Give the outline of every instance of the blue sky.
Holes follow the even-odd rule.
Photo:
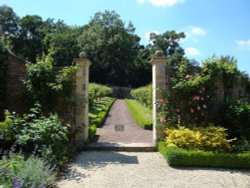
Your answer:
[[[135,33],[141,37],[141,44],[147,44],[147,33],[154,31],[160,33],[170,30],[182,31],[186,33],[188,37],[180,43],[185,49],[187,57],[195,59],[200,62],[213,55],[230,55],[235,57],[238,61],[238,68],[250,74],[250,0],[74,0],[70,1],[66,0],[1,0],[0,5],[8,5],[12,7],[19,17],[29,14],[33,15],[35,14],[39,15],[45,19],[52,18],[64,20],[69,25],[82,25],[87,24],[92,16],[98,11],[111,10],[115,10],[127,24],[131,20],[136,28]]]

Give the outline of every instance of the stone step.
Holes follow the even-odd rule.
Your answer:
[[[157,151],[155,146],[153,144],[143,143],[131,143],[127,144],[123,143],[113,143],[100,142],[96,143],[91,143],[87,145],[82,149],[85,151],[117,151],[134,152],[152,152]]]

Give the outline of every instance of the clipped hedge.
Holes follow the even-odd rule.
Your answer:
[[[235,168],[239,168],[250,169],[250,152],[241,153],[235,154],[237,153],[216,153],[211,151],[191,150],[184,149],[176,147],[166,146],[165,142],[159,142],[158,145],[158,149],[160,152],[165,158],[170,166],[189,166],[210,167],[214,167]]]
[[[152,130],[152,126],[153,122],[152,121],[152,113],[149,109],[144,106],[143,106],[135,100],[129,99],[125,99],[126,103],[128,107],[128,109],[134,118],[137,124],[144,129],[151,130]]]
[[[145,106],[149,108],[150,109],[152,109],[152,84],[149,84],[149,85],[141,87],[138,88],[131,91],[131,96],[140,103]]]
[[[107,97],[103,97],[105,98],[102,98],[95,103],[95,105],[90,108],[89,119],[90,120],[89,127],[89,141],[93,141],[95,136],[97,127],[101,126],[105,119],[109,111],[109,110],[113,104],[115,100],[114,98]]]
[[[104,85],[94,83],[90,83],[89,86],[88,90],[89,92],[89,102],[90,106],[96,105],[94,103],[98,101],[100,99],[104,97],[111,97],[113,92],[112,88],[109,87]]]

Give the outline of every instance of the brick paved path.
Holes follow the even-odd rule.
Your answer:
[[[143,144],[153,144],[152,139],[152,131],[148,130],[145,130],[138,126],[128,110],[125,100],[121,99],[117,99],[111,108],[107,118],[104,123],[103,127],[97,129],[97,134],[99,138],[96,143],[112,143],[133,144],[137,143],[138,145]],[[124,131],[121,131],[122,127],[123,125],[124,127]],[[114,128],[118,125],[117,130]]]

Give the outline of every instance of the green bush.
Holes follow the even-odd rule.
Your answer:
[[[145,106],[149,108],[150,109],[152,109],[152,99],[153,101],[152,94],[152,84],[149,84],[149,85],[135,89],[131,91],[131,96],[140,103]]]
[[[228,128],[231,134],[231,135],[239,137],[240,136],[248,137],[249,141],[250,139],[250,104],[246,102],[239,100],[227,100],[222,106],[221,111],[218,115],[219,123],[221,123],[224,127]]]
[[[230,144],[234,139],[229,140],[227,137],[226,129],[222,127],[209,126],[209,127],[204,128],[200,127],[194,128],[192,131],[191,129],[179,126],[178,128],[174,129],[166,129],[166,141],[167,145],[174,145],[181,148],[192,149],[197,149],[209,151],[228,151],[232,149],[232,147]]]
[[[55,182],[56,176],[55,178],[55,174],[48,164],[47,163],[41,159],[33,156],[29,157],[26,159],[21,155],[15,155],[13,154],[8,157],[4,157],[0,162],[0,187],[21,187],[25,188],[32,187],[46,187],[51,185]]]
[[[88,93],[89,91],[89,102],[90,106],[93,106],[96,101],[98,101],[98,99],[105,97],[111,97],[113,92],[112,88],[108,87],[104,85],[94,83],[90,83],[89,86]]]
[[[23,127],[23,128],[17,136],[17,143],[21,145],[24,148],[33,148],[37,146],[42,150],[42,154],[43,153],[45,149],[47,154],[48,152],[48,148],[52,149],[51,150],[51,155],[46,159],[55,162],[61,162],[64,160],[66,160],[65,156],[67,155],[67,150],[65,146],[67,144],[68,138],[68,133],[69,125],[62,123],[58,116],[54,114],[50,114],[48,117],[42,116],[37,119],[35,119],[26,126]]]
[[[152,123],[153,125],[152,118],[152,113],[149,109],[144,106],[143,106],[135,100],[129,99],[125,99],[126,102],[128,106],[128,108],[133,117],[134,117],[137,124],[144,129],[152,130]]]
[[[58,71],[52,66],[54,61],[52,57],[53,53],[51,51],[48,55],[40,59],[38,59],[36,64],[27,64],[27,77],[25,81],[26,88],[28,93],[31,97],[32,103],[38,102],[40,103],[44,111],[58,111],[58,106],[60,102],[64,101],[63,105],[64,109],[68,104],[66,102],[71,102],[71,95],[73,87],[73,73],[77,70],[77,66],[72,66],[64,68]]]
[[[166,159],[169,165],[172,166],[193,166],[214,167],[236,168],[244,168],[249,169],[250,167],[250,152],[240,153],[236,154],[230,153],[215,153],[211,151],[191,150],[175,147],[169,147],[165,145],[167,144],[163,142],[159,142],[158,144],[158,148],[161,153]]]
[[[89,123],[89,141],[92,141],[96,132],[96,128],[100,126],[101,126],[104,121],[106,117],[108,112],[115,100],[114,98],[106,97],[102,98],[101,98],[90,108],[89,117],[90,122]]]
[[[89,141],[93,141],[95,136],[97,127],[94,125],[90,125],[88,128],[89,134],[89,138],[88,136]]]

